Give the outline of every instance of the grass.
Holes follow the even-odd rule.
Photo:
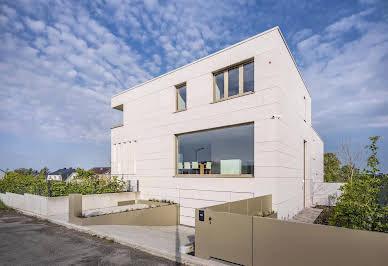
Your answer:
[[[0,200],[0,210],[9,210],[11,209],[7,206]]]

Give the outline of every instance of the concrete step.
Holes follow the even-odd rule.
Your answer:
[[[312,224],[320,214],[322,211],[322,209],[310,208],[306,208],[302,210],[291,219],[290,221],[304,223],[310,223]]]

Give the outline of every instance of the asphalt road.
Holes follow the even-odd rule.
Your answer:
[[[131,248],[103,239],[79,232],[45,221],[23,215],[14,211],[0,211],[0,265],[108,265],[178,265],[177,263]]]

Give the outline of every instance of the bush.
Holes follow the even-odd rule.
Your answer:
[[[341,189],[343,193],[340,197],[336,205],[334,215],[329,219],[329,224],[332,225],[354,229],[366,230],[384,232],[388,232],[388,207],[379,205],[379,196],[381,189],[383,179],[375,178],[363,173],[358,179],[354,180],[352,184],[348,183],[342,186]]]
[[[50,185],[51,197],[66,196],[72,193],[89,194],[98,194],[123,191],[125,187],[125,182],[115,177],[111,178],[110,180],[106,180],[96,177],[93,172],[82,170],[84,169],[77,169],[78,177],[69,183],[62,181],[53,181],[55,180],[47,181],[42,175],[34,176],[25,173],[9,172],[0,182],[0,192],[3,193],[8,192],[20,194],[28,193],[37,195],[48,196],[48,188]]]
[[[370,155],[367,162],[367,169],[365,169],[359,177],[352,182],[344,185],[340,188],[343,193],[340,197],[335,208],[334,215],[329,219],[329,224],[332,225],[356,229],[384,232],[388,232],[388,206],[383,204],[383,198],[388,194],[386,190],[388,189],[388,175],[377,175],[379,162],[377,158],[377,152],[378,148],[376,144],[380,137],[370,137],[371,144],[365,147],[369,149]]]

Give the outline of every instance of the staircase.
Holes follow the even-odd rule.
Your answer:
[[[322,209],[312,208],[305,208],[302,210],[291,219],[290,221],[295,222],[304,223],[308,223],[312,224],[320,214],[322,211]]]

